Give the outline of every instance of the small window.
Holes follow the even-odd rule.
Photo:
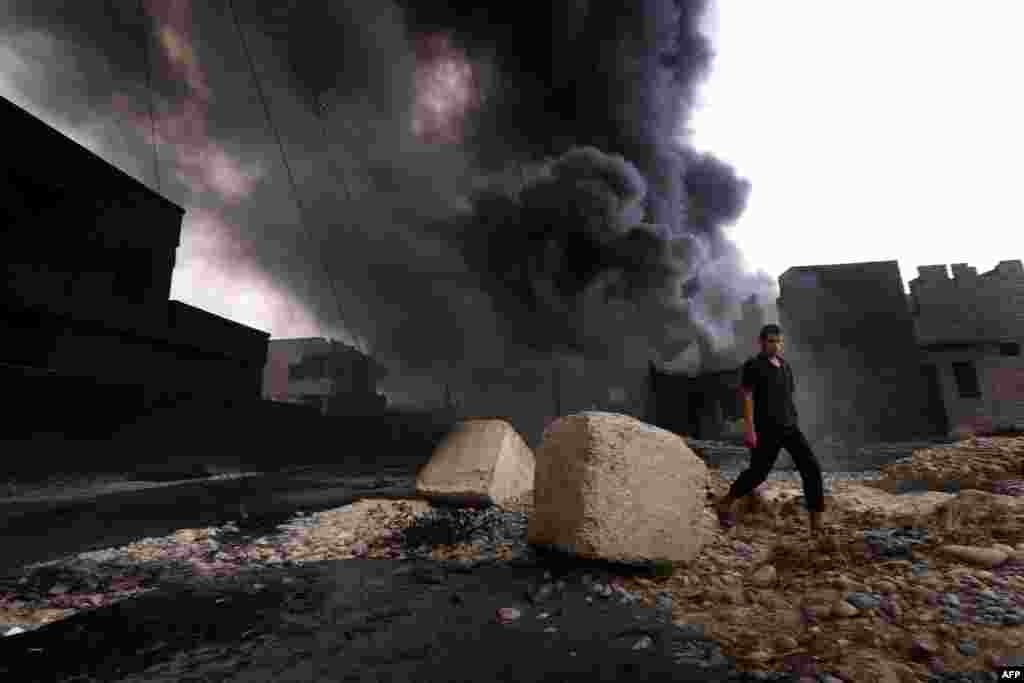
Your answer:
[[[953,364],[953,369],[955,376],[958,392],[960,398],[979,398],[981,395],[978,377],[976,368],[973,362],[959,362]]]
[[[327,378],[326,356],[320,355],[312,355],[304,357],[299,363],[289,365],[289,381],[315,380]]]
[[[289,366],[289,381],[302,381],[317,378],[317,374],[314,366],[306,360]]]
[[[1005,356],[1021,356],[1021,350],[1020,343],[1016,342],[1005,342],[1000,344],[1000,355]]]

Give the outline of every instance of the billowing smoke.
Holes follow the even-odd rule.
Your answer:
[[[706,3],[649,0],[642,2],[558,2],[534,14],[517,5],[494,10],[485,21],[476,19],[468,3],[449,3],[448,10],[409,9],[410,26],[423,31],[449,30],[466,51],[493,67],[499,88],[489,92],[466,140],[481,167],[505,171],[519,161],[527,165],[546,160],[522,188],[504,181],[477,197],[465,250],[470,266],[485,273],[492,295],[519,338],[528,333],[531,346],[573,349],[599,358],[622,355],[624,331],[645,342],[627,346],[668,359],[702,336],[705,368],[733,362],[732,322],[741,317],[740,303],[752,293],[767,301],[773,298],[775,285],[766,275],[751,276],[723,229],[742,215],[751,185],[720,159],[695,151],[685,140],[685,126],[698,84],[711,66],[711,48],[699,28]],[[541,25],[553,26],[550,49],[534,40],[526,51],[521,42]],[[537,316],[544,325],[529,325],[517,313]],[[480,258],[480,242],[488,246],[490,257]]]
[[[516,192],[507,192],[500,187],[483,189],[474,196],[471,212],[451,234],[462,247],[467,264],[479,275],[500,316],[504,338],[540,352],[562,351],[596,357],[623,357],[623,342],[630,336],[656,344],[664,343],[666,327],[685,318],[685,305],[678,295],[682,273],[669,252],[669,245],[651,226],[642,223],[647,184],[637,170],[621,157],[606,155],[593,147],[572,149],[559,159],[545,165]]]
[[[392,370],[384,388],[418,399],[442,395],[444,384],[481,410],[536,422],[552,408],[538,405],[537,392],[551,393],[552,361],[600,393],[616,395],[651,358],[670,359],[702,338],[704,368],[729,355],[731,324],[748,294],[773,299],[773,282],[747,273],[740,254],[723,230],[742,214],[750,187],[726,164],[689,146],[685,128],[697,87],[712,65],[712,50],[699,27],[706,3],[680,0],[527,3],[307,0],[262,5],[161,0],[110,0],[99,13],[91,3],[62,3],[59,12],[27,0],[0,0],[4,42],[27,66],[0,83],[44,119],[81,138],[97,130],[92,148],[154,187],[153,141],[157,143],[162,193],[188,210],[174,283],[179,298],[283,337],[323,334],[360,340]],[[561,389],[562,413],[585,406],[588,389]],[[233,21],[235,9],[266,98],[260,98]]]

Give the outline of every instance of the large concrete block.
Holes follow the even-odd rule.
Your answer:
[[[524,495],[533,488],[535,466],[534,453],[513,426],[504,420],[492,419],[479,419],[460,422],[435,450],[429,462],[418,473],[416,485],[418,494],[430,500],[444,504],[481,506],[500,505]]]
[[[681,437],[623,414],[587,411],[564,417],[550,425],[536,454],[534,508],[528,522],[528,540],[531,545],[551,548],[581,557],[627,563],[643,563],[658,559],[689,562],[697,555],[712,533],[705,507],[708,472],[705,463],[692,452]]]

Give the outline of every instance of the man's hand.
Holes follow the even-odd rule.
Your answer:
[[[741,392],[743,396],[744,412],[745,434],[744,442],[751,449],[756,448],[757,442],[757,437],[754,428],[754,416],[753,393],[751,387],[741,386]]]

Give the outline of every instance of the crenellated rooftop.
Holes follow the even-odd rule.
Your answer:
[[[951,264],[952,278],[946,265],[928,265],[918,267],[918,277],[910,281],[910,300],[920,344],[991,342],[1024,339],[1024,263],[1019,259],[1002,261],[991,271],[979,274],[976,268],[965,263]]]

